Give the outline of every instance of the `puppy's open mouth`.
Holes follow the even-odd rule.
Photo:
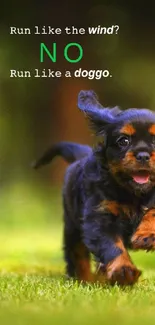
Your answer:
[[[145,184],[149,182],[150,176],[149,172],[145,170],[141,170],[137,172],[136,172],[133,174],[132,175],[133,180],[137,183],[140,184]]]

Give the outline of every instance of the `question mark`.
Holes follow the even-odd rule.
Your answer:
[[[115,30],[116,35],[119,29],[119,26],[117,25],[115,25],[116,31]]]

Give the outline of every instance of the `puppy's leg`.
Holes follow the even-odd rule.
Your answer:
[[[90,258],[90,254],[88,250],[82,241],[81,242],[79,241],[75,246],[73,252],[75,264],[75,265],[76,276],[79,281],[93,282],[93,276],[91,272],[91,265]]]
[[[76,277],[79,281],[92,281],[91,267],[90,262],[90,255],[88,250],[84,244],[81,239],[81,236],[79,230],[75,228],[70,229],[65,226],[64,235],[64,253],[67,266],[67,272],[68,276],[72,277]]]
[[[136,231],[131,238],[132,248],[136,250],[137,249],[143,249],[148,251],[151,250],[155,250],[155,209],[151,209],[145,214],[143,218]]]
[[[101,263],[98,269],[98,272],[99,282],[101,278],[102,280],[102,274],[104,277],[106,282],[108,281],[109,283],[113,285],[116,283],[123,286],[126,285],[133,285],[138,279],[141,273],[141,271],[136,268],[133,263],[128,253],[123,244],[122,240],[119,237],[115,243],[116,247],[120,248],[123,252],[118,256],[112,260],[106,265],[104,265]]]
[[[64,252],[64,256],[66,264],[66,272],[69,277],[75,277],[75,267],[72,254],[72,250],[71,247],[73,246],[74,242],[74,231],[70,230],[70,231],[66,229],[66,225],[64,231],[64,248],[63,246]]]
[[[138,279],[141,273],[141,271],[136,268],[133,263],[129,255],[129,254],[125,248],[121,239],[119,237],[115,243],[116,247],[119,247],[122,251],[122,253],[107,264],[106,267],[101,264],[98,273],[101,274],[102,269],[103,271],[103,275],[105,272],[106,278],[112,285],[116,283],[120,285],[131,285],[135,283]]]
[[[115,224],[110,222],[110,215],[105,218],[100,216],[99,217],[95,216],[88,222],[88,218],[83,226],[84,236],[84,241],[89,250],[97,257],[101,264],[98,270],[98,279],[97,280],[102,282],[105,280],[112,284],[117,283],[120,285],[131,285],[135,283],[138,279],[141,273],[136,267],[133,263],[126,249],[120,236],[118,235],[119,231]],[[114,231],[115,233],[110,234],[110,231]],[[106,220],[108,220],[108,224],[106,226]],[[103,274],[103,280],[101,275]]]

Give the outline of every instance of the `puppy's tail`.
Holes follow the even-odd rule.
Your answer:
[[[64,158],[68,163],[71,163],[84,157],[88,155],[92,152],[92,148],[90,146],[86,145],[82,145],[77,143],[67,142],[60,142],[54,145],[50,148],[36,161],[32,163],[32,167],[36,169],[40,168],[42,166],[50,163],[56,156],[60,156]]]

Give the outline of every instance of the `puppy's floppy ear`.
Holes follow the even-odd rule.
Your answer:
[[[108,108],[105,108],[99,103],[98,98],[95,92],[91,90],[87,91],[85,91],[81,90],[78,96],[78,106],[81,111],[83,111],[88,119],[90,125],[97,135],[104,134],[106,130],[106,126],[107,126],[112,123],[115,122],[116,110],[114,115],[113,113],[112,115],[112,110]]]
[[[78,96],[78,106],[81,110],[85,110],[91,108],[95,109],[96,108],[103,108],[103,106],[99,103],[97,94],[92,90],[85,91],[83,90],[81,91],[80,92]]]

